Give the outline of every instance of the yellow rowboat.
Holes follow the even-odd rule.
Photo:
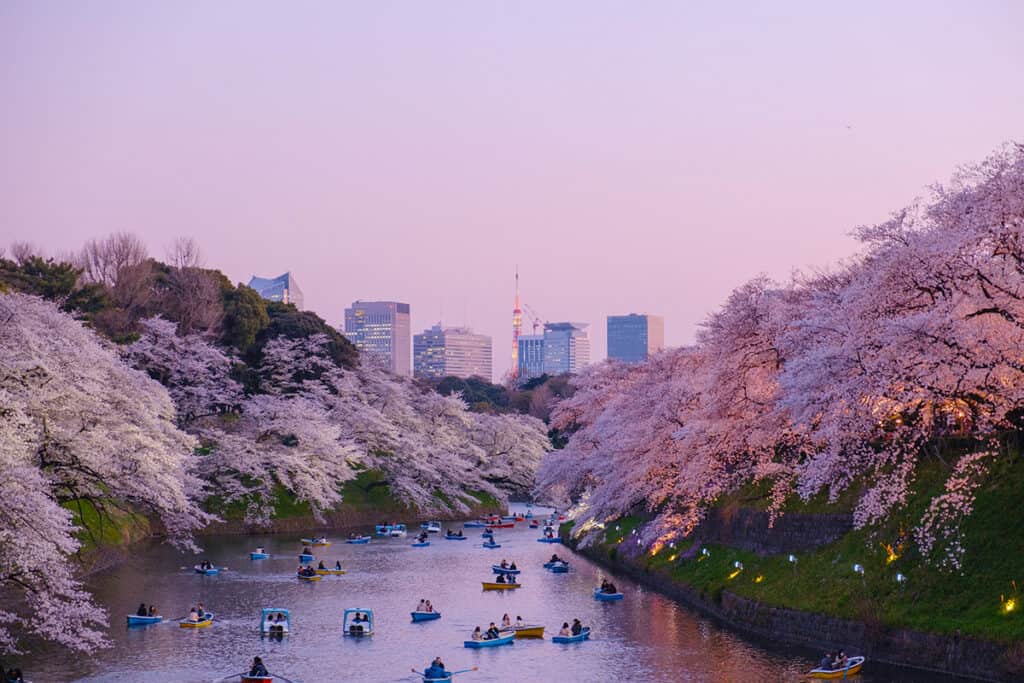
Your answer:
[[[482,582],[483,590],[500,590],[515,589],[519,588],[523,584],[515,583],[504,583]]]
[[[341,575],[346,574],[346,570],[338,569],[316,569],[316,574],[321,575]]]
[[[308,576],[300,575],[296,576],[301,580],[312,582],[321,580],[322,576],[318,575]]]
[[[865,657],[861,656],[849,657],[846,666],[842,668],[834,669],[824,669],[818,668],[810,671],[808,675],[814,679],[821,679],[836,680],[845,678],[859,673],[865,661]]]
[[[523,626],[512,627],[515,632],[515,638],[544,638],[544,625],[525,625]]]
[[[311,545],[314,547],[327,547],[331,546],[331,542],[327,541],[324,541],[320,542],[316,542]]]
[[[179,626],[182,628],[202,628],[210,626],[212,623],[212,618],[210,617],[205,618],[205,619],[193,622],[194,621],[184,620],[179,622]]]

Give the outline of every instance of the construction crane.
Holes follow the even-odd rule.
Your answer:
[[[527,304],[523,303],[522,306],[523,310],[528,314],[532,322],[533,333],[534,335],[538,334],[538,327],[547,323],[548,321],[543,319],[542,317]]]

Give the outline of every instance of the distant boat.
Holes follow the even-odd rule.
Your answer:
[[[590,639],[589,638],[591,630],[590,627],[583,627],[579,634],[567,636],[557,635],[552,637],[552,642],[557,643],[566,643],[579,642]]]

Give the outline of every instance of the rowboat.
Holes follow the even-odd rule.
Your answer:
[[[837,669],[830,669],[816,668],[809,672],[808,676],[815,679],[842,679],[858,673],[861,669],[865,661],[865,657],[861,656],[849,657],[845,667]]]
[[[445,540],[462,541],[467,540],[467,537],[463,535],[464,536],[450,535],[445,535]]]
[[[310,582],[320,581],[323,577],[318,574],[315,574],[311,576],[302,575],[297,573],[296,575],[298,579]]]
[[[213,613],[206,612],[203,617],[197,621],[193,621],[186,619],[179,621],[179,626],[183,628],[202,628],[210,626],[214,617]]]
[[[429,541],[417,542],[419,541],[411,543],[411,547],[426,547],[430,546],[430,542]]]
[[[600,601],[612,601],[621,600],[624,598],[624,594],[620,592],[612,593],[608,593],[602,592],[600,588],[594,588],[594,598]]]
[[[217,575],[220,571],[217,567],[213,567],[206,569],[201,568],[198,564],[194,568],[195,572],[200,574],[207,575]]]
[[[530,522],[529,527],[529,528],[534,529],[539,528],[539,523],[534,520]]]
[[[342,575],[346,574],[346,570],[340,569],[315,569],[317,575]]]
[[[264,552],[250,552],[250,560],[260,560],[269,558],[269,554]]]
[[[517,517],[514,515],[507,515],[500,518],[502,522],[513,522],[518,521]]]
[[[526,625],[522,626],[513,627],[516,638],[543,638],[545,626],[541,625]]]
[[[538,542],[545,543],[561,543],[561,539],[556,536],[554,537],[541,537],[537,539]]]
[[[495,574],[516,575],[521,573],[521,569],[511,569],[507,567],[502,567],[499,565],[492,565],[492,570]]]
[[[359,536],[359,537],[347,539],[346,542],[348,544],[368,544],[372,538],[369,536]]]
[[[412,611],[411,613],[412,621],[415,622],[429,621],[441,618],[441,612]]]
[[[508,522],[506,523],[494,523],[486,525],[485,528],[489,530],[497,529],[514,528],[515,526],[514,522]]]
[[[250,676],[246,674],[240,675],[240,681],[243,683],[273,683],[273,676]]]
[[[579,642],[590,639],[589,638],[591,630],[590,627],[583,627],[580,633],[576,635],[565,636],[557,635],[552,637],[552,642],[557,643],[566,643]]]
[[[498,544],[493,542],[486,542],[482,544],[482,547],[489,549],[493,549],[502,548],[501,544]]]
[[[502,631],[498,638],[486,640],[470,640],[464,641],[464,647],[469,648],[479,648],[494,647],[511,644],[513,643],[515,636],[515,631]]]
[[[472,668],[454,671],[446,671],[442,673],[434,673],[428,674],[426,671],[422,672],[412,668],[412,672],[420,676],[424,683],[438,683],[451,682],[456,675],[478,670],[474,667]]]
[[[568,563],[552,563],[552,566],[547,568],[553,573],[569,573],[569,568]]]
[[[526,521],[525,517],[521,516],[517,516],[513,518],[515,522],[521,522]]]
[[[486,582],[482,582],[483,590],[502,590],[515,589],[519,588],[523,584],[517,583],[508,583]]]
[[[162,616],[156,615],[153,616],[127,615],[127,625],[131,626],[140,625],[147,625],[159,623],[162,621]]]
[[[301,539],[301,543],[305,545],[310,545],[316,547],[326,547],[331,545],[331,542],[327,541],[325,537],[322,537],[317,539]]]
[[[301,563],[306,563],[310,562],[315,558],[313,554],[300,553],[298,557]]]
[[[546,569],[551,569],[554,565],[558,564],[563,563],[567,564],[568,563],[560,560],[558,561],[553,561],[545,562],[542,566]]]
[[[481,528],[486,526],[486,523],[481,521],[471,521],[463,523],[463,528]]]

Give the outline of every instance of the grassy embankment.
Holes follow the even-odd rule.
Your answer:
[[[813,551],[798,554],[796,564],[785,555],[766,557],[726,547],[708,545],[709,556],[683,560],[680,556],[693,545],[691,540],[644,557],[648,570],[668,573],[672,578],[699,590],[705,598],[718,602],[724,590],[768,604],[853,619],[873,624],[947,634],[957,633],[1003,642],[1024,641],[1024,527],[1024,458],[1016,451],[1001,459],[978,491],[974,511],[961,526],[966,550],[962,574],[943,573],[923,562],[911,542],[897,544],[919,522],[933,495],[942,491],[949,468],[937,458],[920,466],[908,504],[880,526],[853,531],[836,542]],[[850,512],[857,498],[855,490],[831,504],[823,495],[805,502],[793,497],[786,505],[788,512],[819,513]],[[618,546],[642,520],[628,516],[606,526],[600,549],[614,561]],[[767,488],[751,486],[715,503],[724,507],[742,505],[765,508]],[[863,577],[853,571],[854,563],[864,566]],[[905,584],[896,582],[897,572],[907,576]],[[738,573],[734,562],[743,563]]]

